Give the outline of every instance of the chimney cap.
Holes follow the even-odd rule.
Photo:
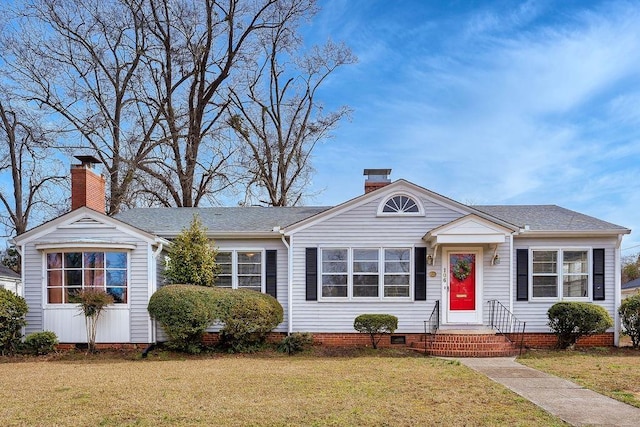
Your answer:
[[[372,175],[379,176],[383,175],[385,176],[391,174],[391,169],[364,169],[364,171],[363,175]]]
[[[76,155],[75,158],[79,160],[82,164],[83,165],[87,165],[91,166],[93,164],[97,164],[102,163],[100,160],[93,156],[89,155]]]

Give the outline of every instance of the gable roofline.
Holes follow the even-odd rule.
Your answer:
[[[25,244],[42,237],[46,235],[53,229],[60,228],[83,219],[92,219],[119,230],[127,234],[134,235],[151,244],[160,244],[167,245],[171,243],[165,239],[109,216],[89,208],[83,206],[46,222],[22,234],[11,239],[12,244],[19,245]]]
[[[442,225],[431,230],[423,236],[423,240],[428,241],[433,237],[442,233],[446,234],[447,231],[456,227],[457,225],[476,219],[485,224],[490,224],[492,229],[505,235],[506,236],[514,233],[518,230],[511,227],[506,227],[492,220],[481,217],[475,213],[471,213]]]
[[[514,231],[518,230],[517,226],[461,203],[428,189],[413,183],[404,179],[399,179],[389,184],[372,192],[363,194],[335,206],[327,210],[292,224],[284,228],[284,234],[287,236],[294,234],[322,221],[333,217],[346,210],[358,207],[370,201],[370,199],[379,197],[382,195],[390,195],[400,191],[399,189],[408,187],[408,191],[418,193],[428,198],[446,206],[462,215],[474,214],[481,218]]]

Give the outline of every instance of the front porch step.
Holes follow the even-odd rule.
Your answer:
[[[519,353],[518,348],[503,336],[494,333],[488,334],[469,333],[469,334],[457,333],[450,333],[438,331],[438,333],[430,335],[426,335],[426,343],[423,338],[419,341],[410,342],[409,347],[417,351],[426,351],[426,353],[433,356],[448,357],[499,357],[514,356]]]

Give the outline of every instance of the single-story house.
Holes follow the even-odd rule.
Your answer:
[[[633,295],[640,291],[640,278],[634,280],[632,280],[621,285],[622,292],[622,296],[623,300],[625,298]]]
[[[163,283],[161,272],[167,246],[198,214],[218,250],[217,262],[223,267],[216,286],[251,289],[271,294],[283,305],[285,316],[275,333],[312,332],[316,341],[327,344],[367,343],[353,330],[354,317],[364,313],[383,313],[398,316],[398,329],[388,344],[421,342],[434,346],[434,338],[458,334],[480,342],[488,342],[503,318],[518,319],[517,326],[503,324],[500,333],[521,332],[527,345],[547,345],[555,341],[547,325],[547,309],[557,301],[583,301],[603,306],[616,320],[621,297],[621,240],[631,230],[554,205],[504,206],[469,206],[402,179],[391,182],[388,169],[365,169],[364,193],[334,207],[257,207],[135,208],[111,217],[104,215],[104,180],[92,167],[93,158],[78,157],[83,163],[72,167],[72,210],[15,238],[15,244],[22,256],[24,295],[29,306],[27,332],[53,330],[62,343],[85,343],[84,320],[68,298],[83,287],[102,287],[117,299],[101,321],[97,339],[99,343],[151,344],[163,339],[161,328],[150,318],[146,308],[150,297]],[[618,344],[619,325],[592,341],[600,346]],[[461,354],[491,355],[478,352]],[[458,336],[447,342],[461,341]]]
[[[7,289],[19,295],[23,294],[22,293],[21,284],[21,275],[12,270],[4,265],[0,265],[0,288]]]

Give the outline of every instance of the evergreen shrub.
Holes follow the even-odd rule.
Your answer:
[[[369,334],[371,339],[372,346],[375,350],[382,337],[382,334],[391,334],[398,328],[398,318],[395,316],[387,314],[361,314],[354,319],[354,329],[361,333]]]
[[[550,307],[548,311],[549,326],[558,339],[557,347],[563,349],[574,346],[577,341],[581,337],[604,332],[609,328],[613,326],[613,321],[607,311],[602,307],[594,304],[583,302],[559,302]]]
[[[26,324],[25,317],[28,311],[28,307],[25,300],[11,291],[0,287],[0,354],[5,355],[10,355],[16,352],[21,343],[22,335],[22,329]]]

